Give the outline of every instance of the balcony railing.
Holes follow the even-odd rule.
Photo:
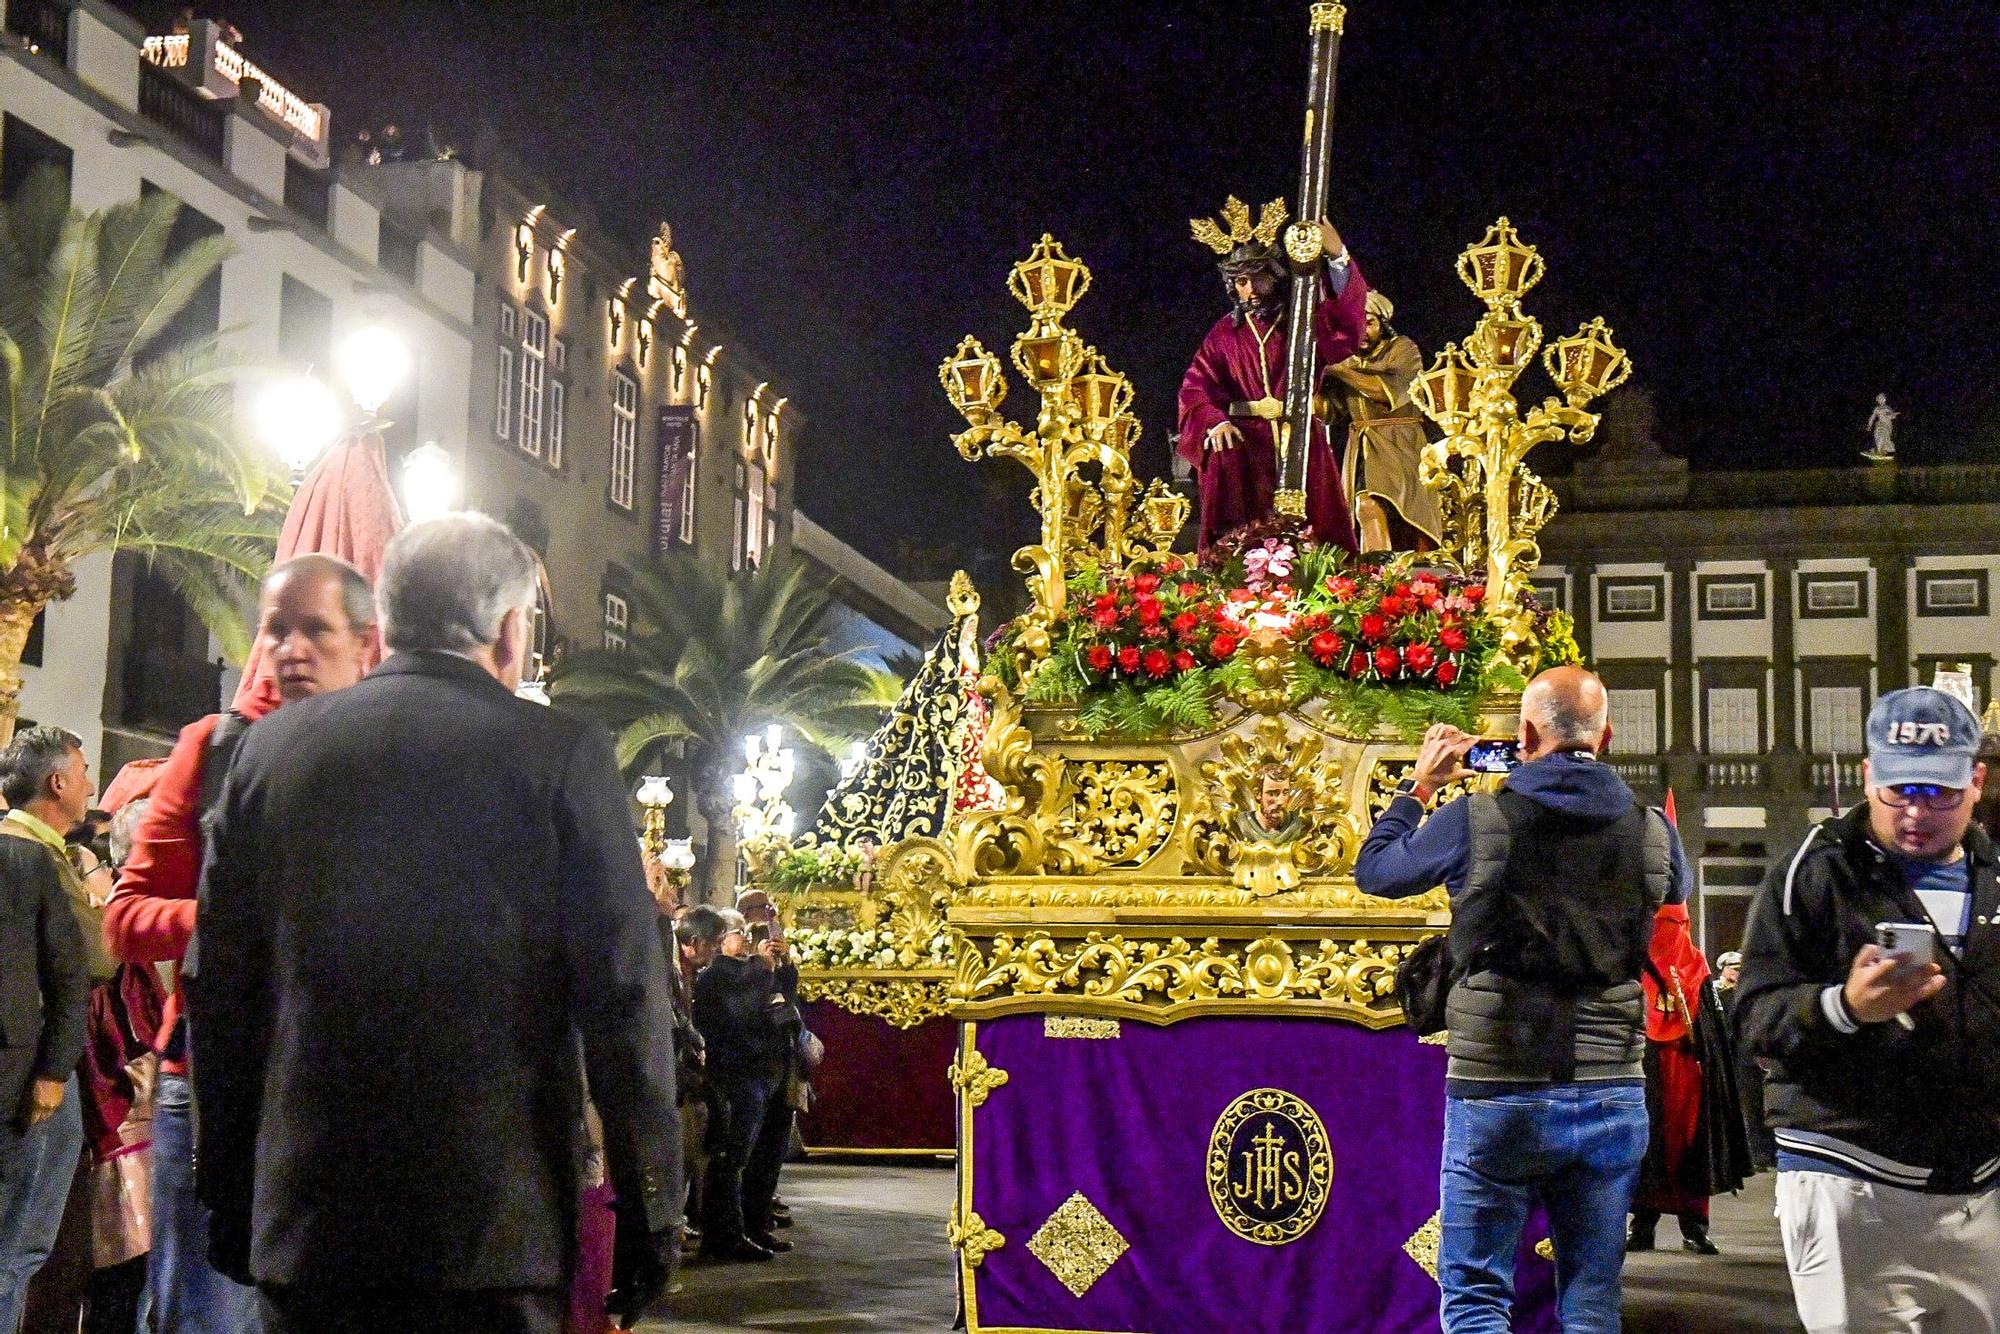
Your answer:
[[[1837,768],[1837,775],[1839,799],[1844,804],[1859,800],[1863,791],[1863,765],[1860,758],[1840,758],[1837,763],[1829,757],[1813,757],[1807,767],[1807,795],[1816,800],[1825,800],[1831,805]]]
[[[68,53],[70,16],[70,6],[51,0],[7,0],[5,7],[5,31],[27,41],[31,48],[59,62],[66,62]]]
[[[1764,760],[1758,757],[1745,757],[1738,759],[1705,759],[1702,763],[1703,787],[1708,790],[1734,792],[1764,790],[1767,786],[1767,767]]]
[[[1665,789],[1664,763],[1658,757],[1643,757],[1619,756],[1615,755],[1607,758],[1608,765],[1626,784],[1637,792],[1658,794]]]
[[[224,132],[227,104],[207,99],[156,65],[143,62],[140,67],[140,112],[217,162],[224,158]]]

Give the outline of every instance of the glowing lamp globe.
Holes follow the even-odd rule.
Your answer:
[[[368,325],[355,330],[342,339],[335,353],[336,367],[359,407],[373,416],[408,379],[413,370],[413,357],[408,342],[394,330],[382,325]]]
[[[649,810],[663,810],[673,802],[674,796],[667,777],[659,775],[646,775],[640,782],[636,795],[638,802]]]
[[[263,388],[251,406],[254,432],[274,449],[295,474],[302,473],[337,440],[346,425],[346,412],[337,393],[310,375],[297,374],[276,379]]]
[[[428,442],[409,452],[402,465],[404,504],[412,522],[422,522],[451,512],[458,507],[462,488],[459,466],[451,453],[435,442]]]
[[[661,862],[669,871],[684,872],[692,869],[696,861],[691,839],[684,838],[668,840],[661,854]]]

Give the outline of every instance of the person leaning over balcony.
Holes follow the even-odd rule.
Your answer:
[[[1959,700],[1941,691],[1914,687],[1881,696],[1867,719],[1866,804],[1816,826],[1793,854],[1774,866],[1752,903],[1734,1017],[1742,1036],[1767,1066],[1766,1113],[1777,1143],[1777,1211],[1798,1314],[1809,1334],[1885,1334],[1922,1329],[1957,1334],[2000,1331],[2000,896],[1994,841],[1971,822],[1986,779],[1977,721]],[[1921,946],[1888,954],[1877,942],[1879,923],[1899,923]]]
[[[251,694],[238,711],[207,716],[184,729],[153,784],[152,800],[105,915],[104,936],[113,954],[130,962],[181,965],[194,935],[198,884],[205,855],[200,820],[219,795],[236,748],[250,724],[273,708],[261,694]],[[254,1334],[259,1329],[255,1290],[224,1278],[208,1263],[208,1220],[195,1195],[192,1095],[186,1058],[187,1039],[177,979],[160,1028],[161,1072],[155,1095],[153,1137],[152,1254],[147,1281],[156,1334]],[[260,596],[258,635],[275,676],[280,705],[353,686],[361,677],[379,644],[374,596],[361,572],[331,557],[309,553],[281,564],[265,579]]]
[[[1645,808],[1599,756],[1611,739],[1607,694],[1596,675],[1571,665],[1537,675],[1521,698],[1518,765],[1497,793],[1462,796],[1425,819],[1425,808],[1440,786],[1471,776],[1462,761],[1477,738],[1444,724],[1428,730],[1411,775],[1367,836],[1356,865],[1357,886],[1366,893],[1401,898],[1444,885],[1451,897],[1449,1028],[1438,1267],[1444,1334],[1504,1334],[1509,1328],[1515,1258],[1531,1196],[1547,1209],[1555,1254],[1558,1308],[1564,1334],[1617,1334],[1626,1218],[1648,1137],[1643,1070],[1644,1006],[1642,983],[1655,912],[1663,901],[1685,901],[1690,876],[1677,836],[1659,813]]]

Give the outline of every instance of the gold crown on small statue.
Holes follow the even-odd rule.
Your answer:
[[[1228,256],[1236,249],[1254,242],[1265,248],[1275,247],[1280,231],[1288,216],[1287,205],[1281,197],[1264,204],[1256,224],[1252,226],[1249,206],[1232,195],[1226,201],[1220,215],[1223,226],[1209,218],[1190,219],[1192,237],[1219,255]]]

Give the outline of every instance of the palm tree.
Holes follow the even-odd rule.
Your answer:
[[[87,215],[69,208],[67,178],[43,167],[31,175],[11,202],[0,205],[0,741],[11,735],[22,682],[20,659],[32,624],[45,606],[74,592],[74,562],[102,550],[135,549],[152,559],[237,658],[247,649],[243,594],[269,565],[279,519],[282,484],[260,451],[248,447],[234,431],[228,372],[211,337],[162,348],[153,345],[228,253],[220,238],[199,239],[169,258],[164,251],[180,205],[160,192]]]
[[[631,589],[634,627],[625,650],[589,650],[571,654],[552,674],[552,698],[613,728],[620,764],[633,776],[659,761],[674,744],[684,747],[694,778],[696,807],[709,828],[702,882],[707,900],[717,899],[733,884],[736,856],[731,779],[742,763],[742,738],[775,722],[793,727],[808,744],[830,755],[873,728],[896,697],[896,679],[827,649],[826,621],[833,597],[794,560],[771,559],[761,568],[729,574],[686,553],[669,553],[636,574]]]

